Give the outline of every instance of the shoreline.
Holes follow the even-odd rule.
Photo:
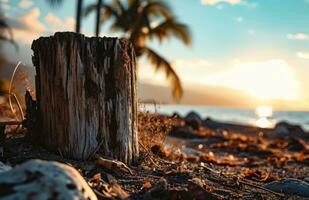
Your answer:
[[[140,110],[141,111],[149,111],[153,113],[158,113],[164,115],[171,115],[176,114],[180,116],[184,117],[190,113],[195,112],[204,119],[206,118],[210,118],[216,121],[219,121],[223,123],[227,123],[243,125],[249,126],[259,126],[259,120],[266,118],[268,123],[266,127],[271,127],[278,123],[282,121],[286,121],[293,124],[298,124],[308,131],[309,131],[309,111],[291,110],[275,110],[270,107],[272,113],[268,116],[258,116],[258,108],[229,108],[225,107],[205,106],[201,106],[173,104],[142,104]],[[264,105],[260,107],[265,107]],[[260,127],[265,127],[264,125]]]

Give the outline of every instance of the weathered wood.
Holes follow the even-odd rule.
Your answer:
[[[105,156],[120,160],[128,164],[134,162],[138,156],[137,116],[137,103],[135,61],[134,49],[131,43],[126,40],[114,38],[85,37],[80,34],[66,32],[56,34],[50,37],[42,37],[32,43],[33,53],[33,63],[36,69],[36,88],[38,115],[41,121],[41,136],[48,147],[66,157],[77,159],[86,159],[98,149]]]
[[[23,126],[27,128],[28,132],[27,137],[27,141],[28,141],[34,144],[41,144],[42,141],[40,135],[39,128],[40,122],[37,116],[37,104],[35,100],[34,101],[29,91],[26,91],[25,97],[26,111],[25,119],[23,122]]]

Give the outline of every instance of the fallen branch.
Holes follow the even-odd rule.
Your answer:
[[[113,160],[105,159],[101,157],[100,157],[96,160],[95,164],[109,171],[114,171],[118,169],[119,170],[125,173],[129,173],[129,174],[133,175],[133,173],[131,169],[125,164],[122,162],[117,160]]]

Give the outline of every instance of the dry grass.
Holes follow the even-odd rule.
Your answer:
[[[1,80],[0,97],[0,119],[5,119],[9,118],[10,119],[23,120],[23,114],[21,114],[25,112],[25,103],[24,98],[25,90],[27,90],[32,94],[30,95],[35,96],[35,92],[32,85],[30,83],[30,79],[28,74],[26,70],[22,68],[18,68],[20,63],[18,63],[11,78],[11,81],[3,80]]]
[[[163,146],[164,141],[166,136],[170,131],[172,127],[174,124],[174,120],[168,117],[163,116],[158,114],[158,112],[152,113],[148,111],[143,111],[145,112],[139,112],[138,115],[138,131],[140,144],[142,145],[141,151],[148,151],[154,146]]]

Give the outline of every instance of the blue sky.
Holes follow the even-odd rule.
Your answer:
[[[150,45],[171,61],[183,82],[185,90],[193,90],[197,87],[201,91],[208,86],[218,86],[237,90],[241,95],[245,94],[262,104],[272,104],[275,108],[278,102],[284,102],[284,108],[299,109],[309,109],[309,95],[306,90],[309,86],[307,78],[309,71],[309,0],[167,0],[179,21],[183,22],[189,26],[192,34],[193,42],[189,48],[174,39],[161,44],[153,40]],[[12,61],[21,60],[26,63],[30,64],[30,55],[29,46],[32,40],[41,35],[50,35],[56,31],[70,30],[74,27],[75,7],[75,1],[64,1],[63,6],[52,8],[43,0],[0,0],[2,8],[8,18],[14,26],[14,33],[23,48]],[[148,62],[142,59],[141,62],[144,67],[140,70],[140,81],[151,84],[156,83],[161,86],[169,86],[161,72],[155,74]],[[88,35],[92,35],[94,28],[94,15],[90,15],[82,21],[83,32]],[[112,35],[106,28],[102,28],[102,35]],[[93,4],[96,0],[84,0],[85,5]],[[24,22],[24,26],[18,26],[19,22]],[[7,50],[11,55],[14,50]]]

